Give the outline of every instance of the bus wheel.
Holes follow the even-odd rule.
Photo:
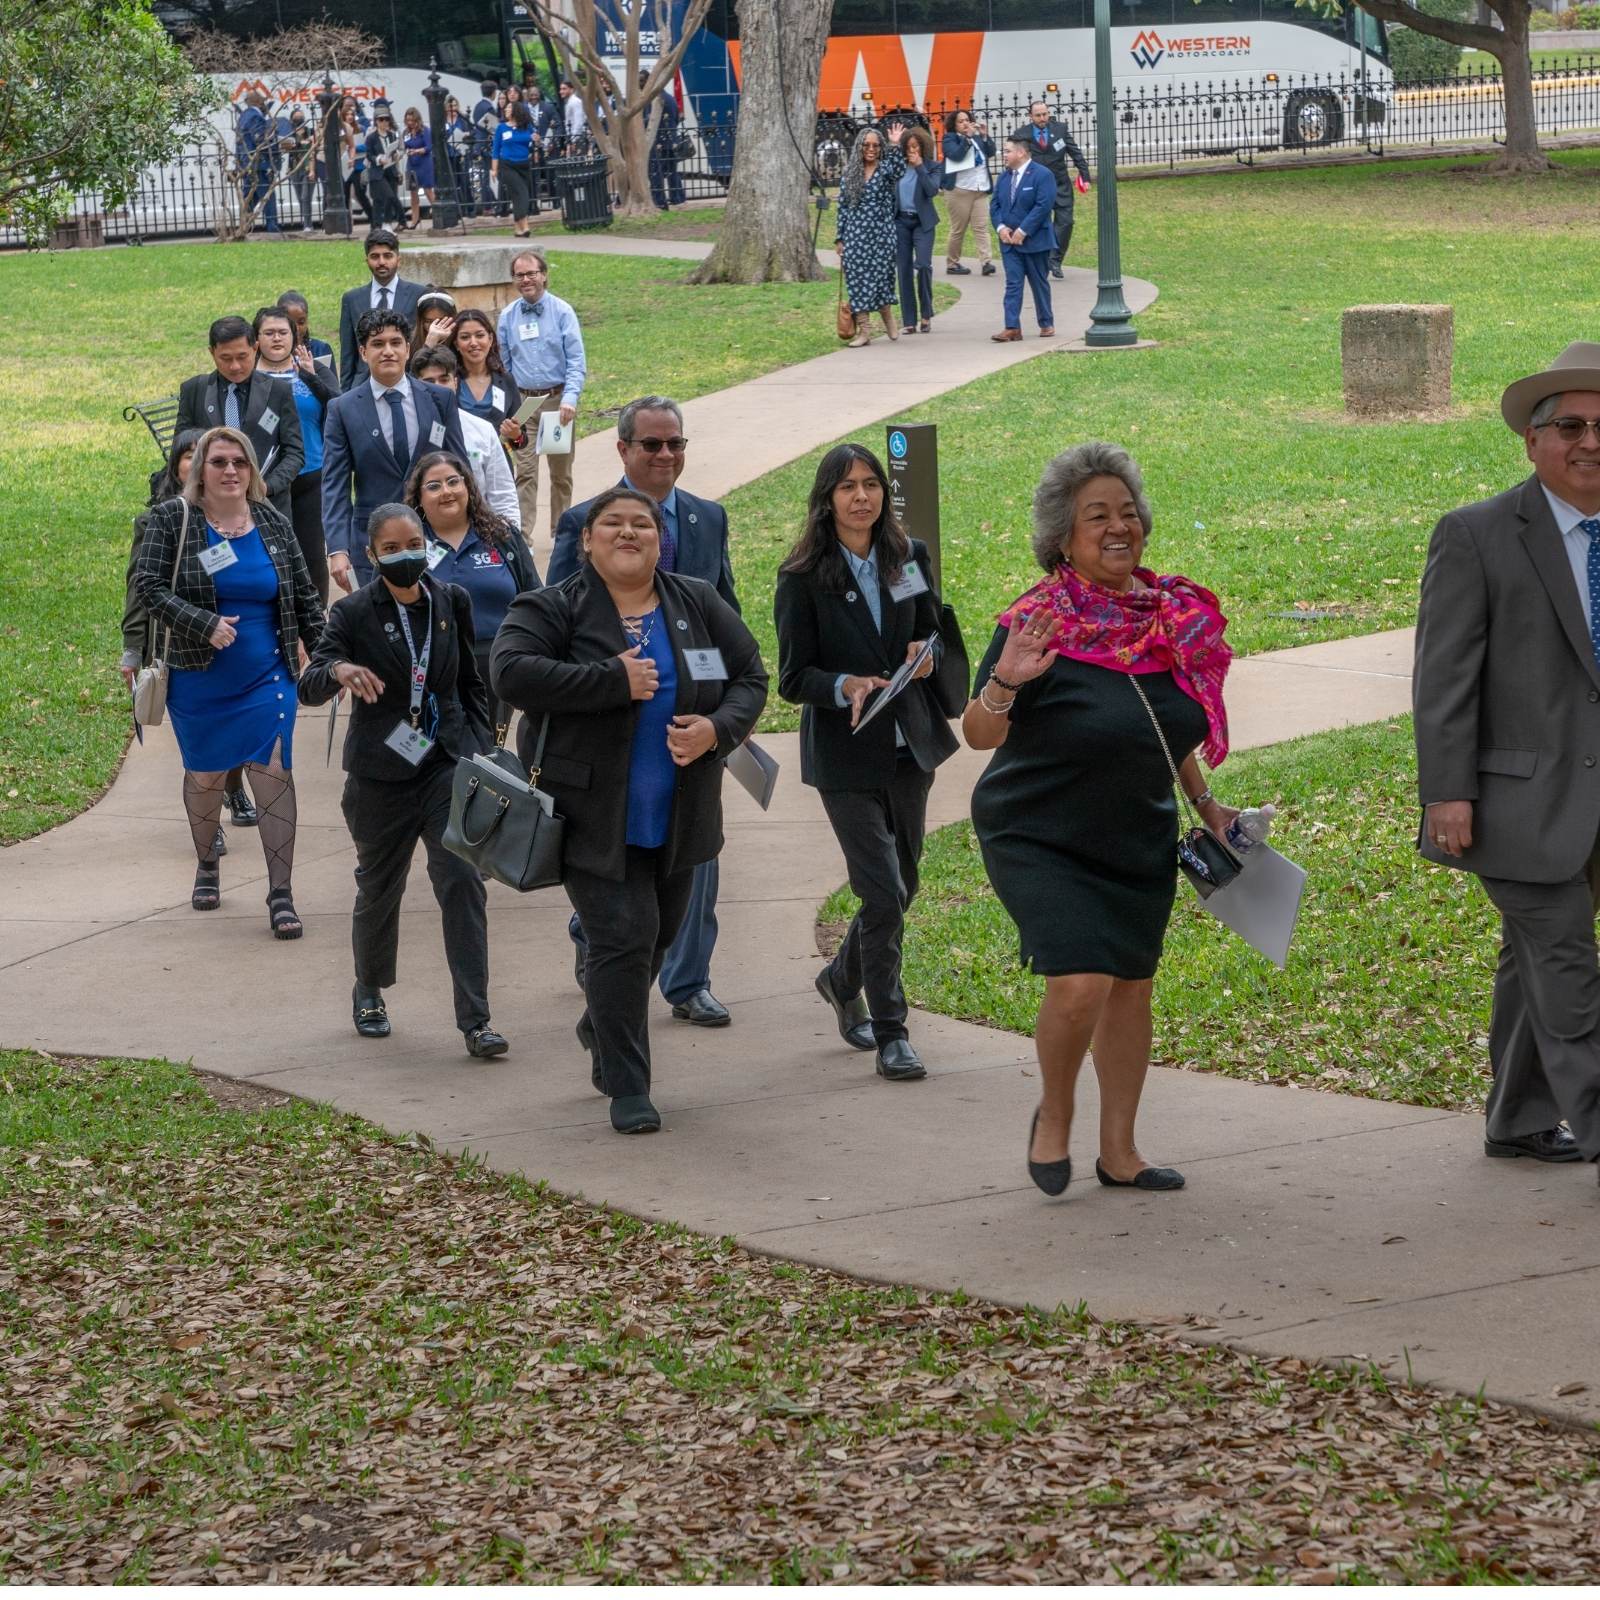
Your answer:
[[[1316,148],[1337,143],[1343,137],[1343,112],[1335,96],[1325,91],[1297,90],[1287,98],[1284,117],[1284,146],[1290,148]]]

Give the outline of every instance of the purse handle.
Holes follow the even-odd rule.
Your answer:
[[[1192,824],[1197,827],[1204,827],[1193,806],[1181,782],[1177,765],[1173,758],[1165,735],[1136,675],[1129,674],[1128,679],[1138,695],[1151,721],[1167,761],[1178,797]]]
[[[168,588],[174,591],[186,541],[189,522],[190,504],[186,496],[179,496],[183,507],[179,538]],[[169,622],[165,630],[161,659],[165,661],[170,650],[171,626]],[[153,658],[155,618],[151,618],[146,647]]]
[[[529,770],[529,781],[536,788],[542,767],[543,755],[549,730],[550,712],[545,712],[532,761]],[[502,722],[496,725],[495,744],[496,749],[504,749],[510,722]]]

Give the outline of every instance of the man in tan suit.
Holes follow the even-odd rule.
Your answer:
[[[1545,371],[1511,384],[1502,397],[1502,416],[1523,438],[1534,476],[1499,496],[1447,514],[1433,532],[1423,578],[1416,636],[1414,702],[1424,858],[1476,874],[1503,919],[1489,1042],[1494,1079],[1487,1106],[1485,1153],[1553,1161],[1600,1160],[1600,962],[1594,924],[1600,901],[1600,343],[1574,343]]]

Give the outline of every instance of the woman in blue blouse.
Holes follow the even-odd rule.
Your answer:
[[[447,345],[457,356],[461,375],[457,396],[461,409],[489,423],[505,438],[507,421],[520,405],[520,393],[506,372],[499,350],[495,324],[489,314],[475,307],[458,311]],[[509,426],[513,437],[520,436],[520,430],[514,422]]]
[[[317,593],[325,605],[328,592],[328,567],[321,507],[323,448],[323,422],[328,402],[339,392],[331,368],[320,366],[312,351],[299,341],[298,330],[288,309],[281,305],[259,309],[253,323],[258,353],[257,369],[283,381],[291,392],[302,430],[305,460],[291,488],[291,514],[295,537]]]
[[[407,107],[404,113],[402,144],[406,153],[405,182],[409,195],[412,229],[420,228],[420,196],[425,192],[431,209],[435,203],[435,176],[431,133],[424,123],[421,112],[415,107]]]
[[[507,104],[503,119],[496,128],[492,149],[491,175],[499,186],[502,199],[510,201],[514,223],[514,237],[529,238],[528,216],[539,211],[533,192],[532,163],[532,146],[535,136],[531,114],[526,104],[519,98]]]

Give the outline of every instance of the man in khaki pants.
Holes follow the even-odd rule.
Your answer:
[[[586,357],[577,317],[569,303],[547,292],[548,264],[542,251],[532,248],[519,253],[512,263],[512,277],[520,295],[500,315],[496,331],[503,365],[524,401],[537,400],[538,413],[528,416],[521,444],[513,446],[513,461],[524,536],[531,537],[535,519],[539,457],[536,450],[539,420],[546,412],[558,411],[562,427],[571,427],[586,378]],[[545,455],[550,481],[550,530],[553,538],[556,524],[572,502],[574,452]]]
[[[983,275],[992,275],[995,271],[988,224],[988,197],[992,187],[987,164],[995,151],[985,125],[976,123],[970,112],[963,110],[956,112],[943,139],[944,185],[947,194],[950,226],[947,241],[947,275],[970,275],[970,270],[960,262],[968,225],[974,229]]]

